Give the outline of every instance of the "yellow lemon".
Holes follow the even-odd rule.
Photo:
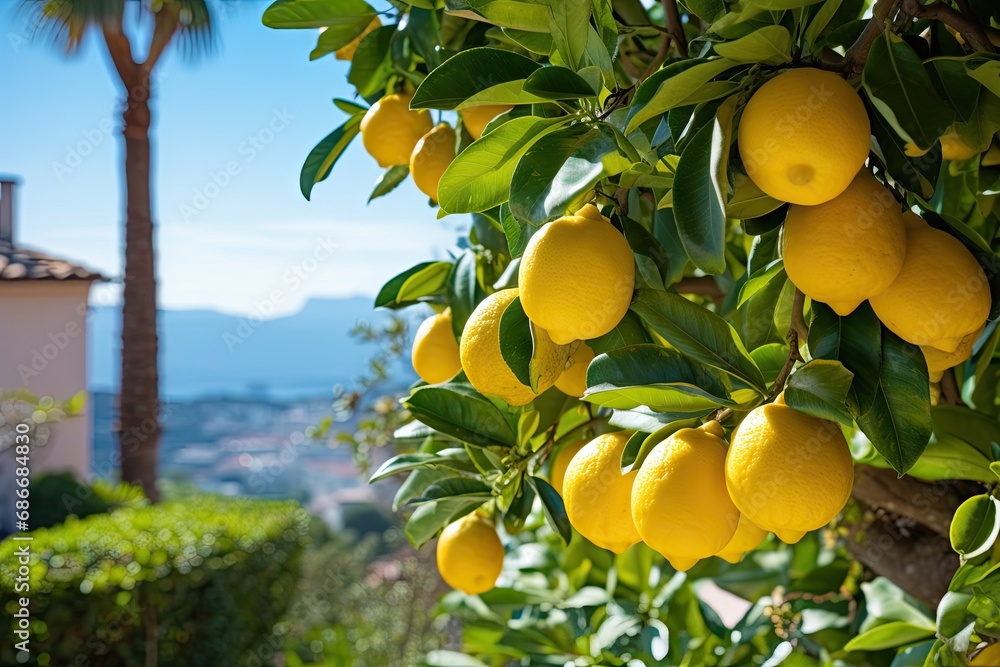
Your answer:
[[[869,299],[878,318],[892,331],[905,340],[917,345],[934,347],[949,353],[954,352],[964,337],[980,328],[988,317],[991,301],[990,288],[983,270],[975,258],[959,240],[947,233],[933,228],[916,215],[908,212],[904,217],[906,221],[906,253],[902,269],[888,288]]]
[[[438,202],[438,184],[442,175],[455,158],[456,154],[456,134],[452,127],[444,123],[440,123],[418,141],[410,158],[410,172],[416,185],[420,190],[434,201]]]
[[[994,643],[981,650],[969,664],[972,667],[996,667],[1000,666],[1000,643]]]
[[[631,508],[632,486],[636,476],[636,470],[622,475],[620,464],[622,454],[631,432],[616,432],[599,436],[583,447],[572,459],[566,471],[563,483],[563,497],[568,518],[575,529],[583,536],[598,546],[620,554],[641,540],[633,522]]]
[[[521,260],[518,277],[524,311],[533,322],[546,330],[556,344],[596,338],[612,330],[627,313],[634,288],[634,259],[632,251],[624,237],[591,203],[573,215],[563,217],[542,227],[529,241]]]
[[[443,580],[450,586],[471,595],[483,593],[492,589],[502,570],[504,555],[504,549],[494,526],[484,518],[474,513],[466,516],[448,525],[442,532],[438,541],[436,554],[438,570]]]
[[[664,556],[676,570],[687,571],[701,559],[716,554],[730,542],[736,531],[740,515],[726,488],[725,468],[726,448],[723,429],[717,421],[710,421],[696,429],[690,428],[679,430],[657,446],[644,461],[633,485],[631,500],[632,518],[643,541]]]
[[[513,406],[525,405],[533,400],[537,395],[530,387],[522,384],[504,360],[500,349],[499,326],[504,310],[518,295],[518,289],[512,288],[499,291],[489,296],[478,305],[471,315],[463,331],[460,348],[461,366],[465,371],[470,383],[481,393],[498,397]],[[539,394],[552,387],[564,368],[568,353],[568,348],[554,345],[545,331],[536,326],[533,364],[540,375],[537,385]]]
[[[339,60],[352,60],[355,52],[362,39],[368,34],[382,25],[380,19],[376,16],[372,20],[365,28],[361,34],[348,44],[338,49],[334,52],[335,58]]]
[[[432,129],[433,123],[430,115],[426,110],[410,111],[409,104],[412,94],[394,93],[383,97],[368,109],[360,123],[360,131],[365,149],[384,168],[396,165],[408,165],[414,148],[421,138]]]
[[[585,439],[563,446],[557,454],[552,464],[550,475],[550,483],[562,497],[563,493],[563,487],[566,471],[574,456],[588,443]]]
[[[715,555],[731,563],[738,563],[746,552],[751,551],[758,547],[767,535],[766,531],[757,526],[741,514],[736,531],[729,543]]]
[[[486,106],[469,107],[459,111],[464,126],[474,140],[478,140],[482,135],[489,122],[501,114],[513,108],[512,106],[506,105],[484,105]]]
[[[782,254],[787,275],[794,285],[812,299],[826,303],[841,316],[850,314],[861,302],[887,289],[900,272],[906,250],[906,232],[900,208],[890,192],[876,181],[869,171],[861,170],[844,192],[827,202],[814,206],[793,205],[789,209],[782,232]]]
[[[570,396],[583,397],[587,387],[587,381],[586,377],[589,364],[595,357],[593,350],[585,344],[581,344],[570,358],[570,366],[566,368],[557,380],[555,386],[562,392]]]
[[[837,74],[812,68],[788,70],[768,81],[755,92],[745,107],[738,129],[739,152],[749,177],[769,196],[795,204],[814,205],[829,201],[845,190],[868,157],[870,146],[870,124],[862,101],[852,87]]]
[[[985,328],[985,324],[977,330],[963,337],[954,351],[949,353],[930,346],[921,346],[927,365],[928,371],[933,379],[936,374],[940,380],[939,374],[966,361],[971,357],[974,345]]]
[[[958,134],[953,125],[940,139],[942,150],[942,158],[946,160],[967,160],[979,154],[976,149],[967,145]]]
[[[430,384],[442,383],[454,377],[461,369],[459,347],[452,329],[452,318],[450,308],[441,313],[433,315],[422,322],[416,333],[411,352],[412,366],[421,379]]]
[[[849,499],[853,483],[853,463],[850,450],[839,426],[831,422],[803,414],[784,404],[780,396],[774,403],[763,405],[751,411],[735,431],[726,461],[726,479],[729,492],[740,512],[760,528],[772,532],[787,543],[797,542],[806,532],[826,526],[843,508]]]

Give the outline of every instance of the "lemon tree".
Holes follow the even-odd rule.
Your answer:
[[[889,666],[994,664],[1000,633],[1000,425],[998,421],[1000,256],[1000,4],[981,0],[277,0],[262,15],[271,28],[319,30],[311,58],[343,58],[353,98],[333,100],[345,119],[307,154],[299,178],[308,199],[359,134],[369,156],[384,169],[370,197],[386,196],[409,177],[427,197],[426,225],[448,215],[468,221],[461,245],[449,259],[402,268],[379,289],[374,306],[420,314],[411,360],[421,379],[402,398],[394,453],[371,478],[396,487],[395,505],[416,548],[435,542],[440,575],[452,587],[439,608],[462,626],[461,645],[424,656],[425,665],[854,665]],[[721,605],[719,588],[742,599]]]

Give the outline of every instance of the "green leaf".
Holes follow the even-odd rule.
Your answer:
[[[809,346],[814,358],[838,359],[855,376],[848,399],[848,407],[857,424],[879,452],[899,474],[903,474],[916,462],[929,442],[932,427],[930,414],[929,385],[925,361],[919,348],[904,341],[883,327],[868,304],[863,304],[849,316],[840,318],[824,305],[813,302],[813,309],[816,314],[810,330]]]
[[[796,9],[821,2],[823,0],[747,0],[748,4],[755,7],[766,10],[781,10]]]
[[[1000,96],[1000,61],[978,57],[974,57],[965,61],[965,65],[969,76],[977,81],[987,88],[995,95]]]
[[[763,193],[753,181],[744,176],[736,176],[737,184],[733,195],[726,204],[726,217],[743,220],[756,218],[772,212],[781,207],[784,203]]]
[[[803,35],[806,44],[812,46],[830,22],[836,15],[844,0],[829,0],[822,5],[810,21],[808,26]]]
[[[419,548],[431,539],[447,525],[478,508],[483,502],[476,497],[471,498],[459,496],[422,503],[414,511],[407,522],[404,531],[408,539],[415,548]]]
[[[472,249],[466,249],[455,263],[450,282],[447,289],[448,302],[451,308],[453,331],[460,341],[467,320],[477,305],[485,296],[477,278],[477,255]]]
[[[698,428],[700,421],[698,417],[680,419],[661,427],[649,434],[638,432],[631,437],[623,450],[620,465],[623,474],[627,474],[633,470],[640,469],[645,459],[654,448],[673,434],[685,428]]]
[[[770,25],[759,29],[734,41],[717,43],[713,48],[718,55],[738,63],[762,63],[777,65],[790,62],[791,58],[790,54],[792,42],[792,36],[785,27],[778,25]]]
[[[504,361],[521,384],[531,387],[533,391],[537,391],[539,375],[531,372],[534,344],[534,335],[532,326],[521,304],[520,297],[516,297],[507,307],[501,317],[499,325],[499,337],[501,354]]]
[[[416,469],[403,480],[393,500],[392,509],[395,513],[410,500],[420,496],[426,488],[437,481],[453,475],[452,471],[445,468],[426,467]]]
[[[846,402],[854,375],[836,360],[815,359],[799,368],[790,376],[784,393],[786,403],[800,412],[824,419],[834,421],[849,427],[853,426],[853,420],[846,407]]]
[[[541,65],[524,56],[508,51],[485,47],[479,47],[463,51],[448,59],[426,77],[417,88],[409,106],[414,109],[432,108],[447,110],[454,109],[473,96],[501,85],[516,82],[516,88],[507,87],[501,89],[507,97],[499,100],[494,103],[518,104],[523,102],[519,96],[523,81]]]
[[[673,186],[674,197],[673,206],[676,224],[684,248],[693,263],[710,276],[726,271],[725,248],[726,222],[724,189],[726,181],[726,163],[728,157],[733,115],[737,98],[733,95],[720,107],[714,122],[706,124],[692,138],[685,148],[678,163]]]
[[[375,11],[365,0],[277,0],[266,9],[262,17],[262,23],[268,27],[278,29],[321,28],[336,29],[361,23],[361,29],[352,37],[344,42],[345,44],[353,40],[376,15]]]
[[[409,174],[409,165],[396,165],[386,169],[378,178],[369,197],[368,202],[385,195],[391,192],[403,182]]]
[[[621,410],[630,410],[643,406],[657,412],[676,414],[699,414],[722,407],[737,407],[737,404],[725,398],[713,395],[694,385],[680,382],[662,383],[638,386],[617,387],[610,385],[598,384],[588,388],[583,400],[605,407]]]
[[[742,380],[758,391],[762,395],[766,394],[766,387],[760,370],[753,361],[733,327],[718,315],[676,294],[653,290],[638,290],[631,308],[640,316],[647,326],[684,354]]]
[[[873,628],[851,639],[844,647],[844,651],[873,651],[904,646],[934,636],[934,627],[919,626],[903,621],[893,621]]]
[[[940,98],[916,51],[902,38],[887,30],[882,37],[874,41],[863,71],[863,85],[876,109],[890,123],[900,136],[920,149],[929,149],[954,120],[954,113]]]
[[[327,178],[333,167],[344,151],[358,133],[362,116],[356,115],[350,118],[343,124],[328,135],[313,148],[307,156],[300,173],[300,189],[305,199],[309,200],[313,186]]]
[[[422,667],[488,667],[487,664],[473,657],[458,652],[443,650],[432,650],[423,658]]]
[[[587,341],[587,345],[598,355],[605,353],[611,350],[627,346],[650,342],[650,338],[642,325],[640,318],[630,310],[612,330],[598,338]]]
[[[564,118],[540,118],[533,116],[526,116],[508,121],[487,134],[459,154],[443,174],[438,187],[441,208],[450,213],[464,213],[486,211],[507,201],[510,193],[510,182],[518,162],[525,153],[537,140],[559,128],[568,121]]]
[[[554,100],[570,100],[596,96],[597,92],[586,80],[572,70],[564,67],[551,66],[538,69],[528,76],[523,85],[524,91],[545,99]]]
[[[723,16],[726,11],[725,5],[722,0],[682,0],[682,4],[691,12],[707,23],[710,24]]]
[[[396,303],[415,301],[423,297],[440,294],[444,291],[453,266],[447,262],[435,262],[423,270],[410,276],[404,281],[395,297]]]
[[[357,88],[359,94],[366,99],[384,88],[389,76],[393,71],[390,55],[390,44],[396,31],[395,26],[383,26],[367,34],[360,42],[351,61],[351,66],[348,76],[348,82]]]
[[[587,47],[588,33],[591,11],[591,0],[559,0],[561,1],[547,3],[550,13],[549,24],[555,46],[564,63],[574,69],[579,68]]]
[[[418,504],[439,499],[460,496],[472,500],[478,500],[481,504],[491,499],[491,487],[478,479],[465,476],[451,476],[432,483],[426,488],[421,496],[410,501],[410,504]]]
[[[593,188],[601,179],[621,173],[633,163],[621,151],[613,130],[603,122],[595,125],[579,124],[549,133],[537,140],[522,156],[513,173],[510,185],[510,211],[519,219],[530,224],[539,225],[577,210],[591,199]]]
[[[637,91],[630,110],[626,130],[627,135],[649,119],[659,116],[672,109],[689,104],[688,100],[695,97],[704,85],[723,72],[740,64],[723,58],[710,60],[689,61],[669,65],[648,78]]]
[[[909,475],[920,479],[932,481],[948,479],[962,479],[986,482],[995,482],[996,476],[990,468],[990,461],[976,447],[960,438],[952,436],[935,434],[921,456],[908,472]]]
[[[352,116],[359,115],[363,116],[370,107],[359,104],[353,101],[340,98],[334,98],[333,102],[336,107],[345,113]]]
[[[403,404],[417,420],[440,432],[477,447],[514,445],[516,437],[507,420],[495,405],[468,385],[453,382],[448,384],[423,386],[413,390],[410,396],[403,400]]]
[[[444,271],[450,271],[452,266],[449,262],[425,262],[412,267],[389,280],[381,289],[375,300],[374,307],[392,307],[396,305],[410,305],[399,297],[405,285],[410,284],[410,290],[414,289],[418,283],[428,284],[433,282],[433,277]]]
[[[990,550],[1000,532],[1000,512],[998,512],[998,499],[986,494],[981,494],[968,499],[962,503],[956,511],[950,527],[950,539],[952,548],[966,559],[974,558]]]
[[[764,267],[754,272],[743,285],[740,290],[737,303],[737,307],[741,306],[754,295],[773,281],[783,279],[785,276],[783,262],[780,258],[771,262]]]
[[[562,498],[549,482],[539,477],[529,476],[528,481],[541,500],[544,514],[553,531],[563,539],[564,543],[568,544],[572,536],[572,530]]]
[[[936,147],[920,157],[912,157],[905,153],[905,141],[878,112],[869,113],[872,133],[875,140],[875,152],[881,159],[890,175],[907,189],[926,198],[933,196],[934,188],[941,165],[941,150]]]
[[[463,449],[449,449],[436,453],[413,453],[397,455],[383,463],[370,479],[368,483],[374,483],[397,474],[419,468],[441,468],[458,471],[474,471]]]

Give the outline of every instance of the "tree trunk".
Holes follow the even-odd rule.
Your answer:
[[[122,480],[141,486],[152,501],[157,501],[157,456],[160,437],[158,375],[158,348],[154,229],[151,212],[151,150],[149,138],[150,116],[149,102],[150,77],[144,72],[140,81],[124,81],[127,93],[124,121],[126,212],[124,253],[125,257],[123,298],[119,436]]]

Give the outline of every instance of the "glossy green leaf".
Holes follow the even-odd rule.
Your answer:
[[[837,360],[816,359],[798,368],[789,378],[784,392],[786,404],[800,412],[824,419],[834,421],[849,427],[853,426],[853,420],[845,405],[854,375]]]
[[[596,96],[597,92],[590,83],[572,70],[564,67],[550,66],[537,69],[525,79],[523,86],[524,91],[545,99],[556,100],[570,100]]]
[[[409,409],[417,420],[441,432],[478,447],[495,445],[512,446],[515,442],[515,435],[509,424],[496,406],[470,386],[458,383],[450,383],[442,385],[430,385],[416,388],[402,403]]]
[[[554,43],[563,63],[576,70],[580,65],[587,47],[588,31],[592,7],[591,0],[559,0],[561,1],[547,3],[550,13],[549,24]]]
[[[395,165],[382,172],[377,180],[369,197],[368,202],[385,195],[391,192],[403,182],[409,175],[409,169],[408,165]]]
[[[844,647],[844,651],[873,651],[904,646],[934,636],[934,627],[921,626],[902,621],[894,621],[873,628],[851,639]]]
[[[640,318],[630,310],[612,330],[598,338],[587,341],[587,345],[598,355],[605,353],[611,350],[633,345],[650,342],[649,335],[643,327]]]
[[[348,76],[348,80],[358,91],[361,96],[366,98],[383,89],[393,69],[390,57],[390,44],[396,31],[394,26],[383,26],[367,34],[360,42],[351,61],[351,66]]]
[[[990,550],[1000,533],[1000,512],[998,508],[1000,501],[987,494],[981,494],[965,500],[955,512],[950,528],[950,540],[953,549],[967,559],[974,558]]]
[[[358,35],[376,15],[375,11],[365,0],[276,0],[263,12],[262,21],[266,27],[282,29],[321,28],[335,29],[344,26],[353,26],[362,22],[361,29],[357,30]],[[344,43],[351,41],[353,37]]]
[[[419,548],[430,540],[446,526],[461,517],[472,512],[481,505],[482,501],[475,497],[470,498],[458,496],[445,498],[424,503],[418,506],[411,515],[404,528],[404,532],[411,543],[415,548]]]
[[[356,114],[350,118],[316,145],[307,156],[300,173],[300,189],[305,199],[309,200],[313,186],[326,179],[334,166],[350,143],[359,132],[361,116]]]
[[[534,346],[534,336],[533,327],[523,309],[520,297],[516,297],[507,307],[501,317],[499,325],[499,332],[500,350],[504,361],[521,384],[528,386],[537,391],[539,375],[531,371]]]
[[[412,108],[454,109],[476,94],[501,85],[516,82],[516,88],[509,88],[508,102],[497,100],[496,103],[521,103],[518,95],[524,79],[540,67],[538,63],[524,56],[508,51],[485,47],[464,50],[450,58],[428,75],[417,88],[410,104]]]
[[[477,258],[475,253],[472,249],[468,249],[456,260],[447,291],[448,302],[450,306],[452,315],[452,325],[456,338],[460,339],[466,322],[476,306],[485,296],[477,278]]]
[[[547,520],[553,531],[557,534],[568,544],[572,536],[572,530],[562,498],[549,482],[539,477],[528,476],[529,484],[533,487],[541,501],[543,511]]]
[[[732,326],[721,317],[678,295],[666,292],[647,290],[638,290],[631,307],[650,328],[681,352],[704,364],[721,370],[745,382],[762,394],[766,393],[763,377]]]
[[[370,479],[368,483],[374,483],[397,474],[420,468],[437,468],[455,471],[469,471],[473,469],[467,456],[462,449],[450,449],[435,453],[422,453],[418,452],[398,455],[388,460],[380,466]]]
[[[722,42],[714,45],[714,49],[717,54],[734,62],[743,63],[762,63],[777,65],[789,62],[791,58],[790,54],[792,42],[792,37],[787,28],[779,25],[769,25],[761,28],[745,36],[730,42]]]
[[[452,264],[448,262],[425,262],[414,266],[389,280],[381,289],[375,300],[374,307],[393,307],[399,305],[410,305],[400,296],[406,284],[410,284],[408,289],[412,292],[417,289],[417,285],[432,285],[443,271],[446,277],[451,270]],[[418,296],[426,296],[435,290],[430,290]]]
[[[626,135],[646,121],[670,110],[692,102],[687,101],[696,96],[701,88],[715,77],[739,64],[726,59],[722,58],[713,60],[689,61],[668,66],[653,75],[642,84],[635,95],[628,119]]]

